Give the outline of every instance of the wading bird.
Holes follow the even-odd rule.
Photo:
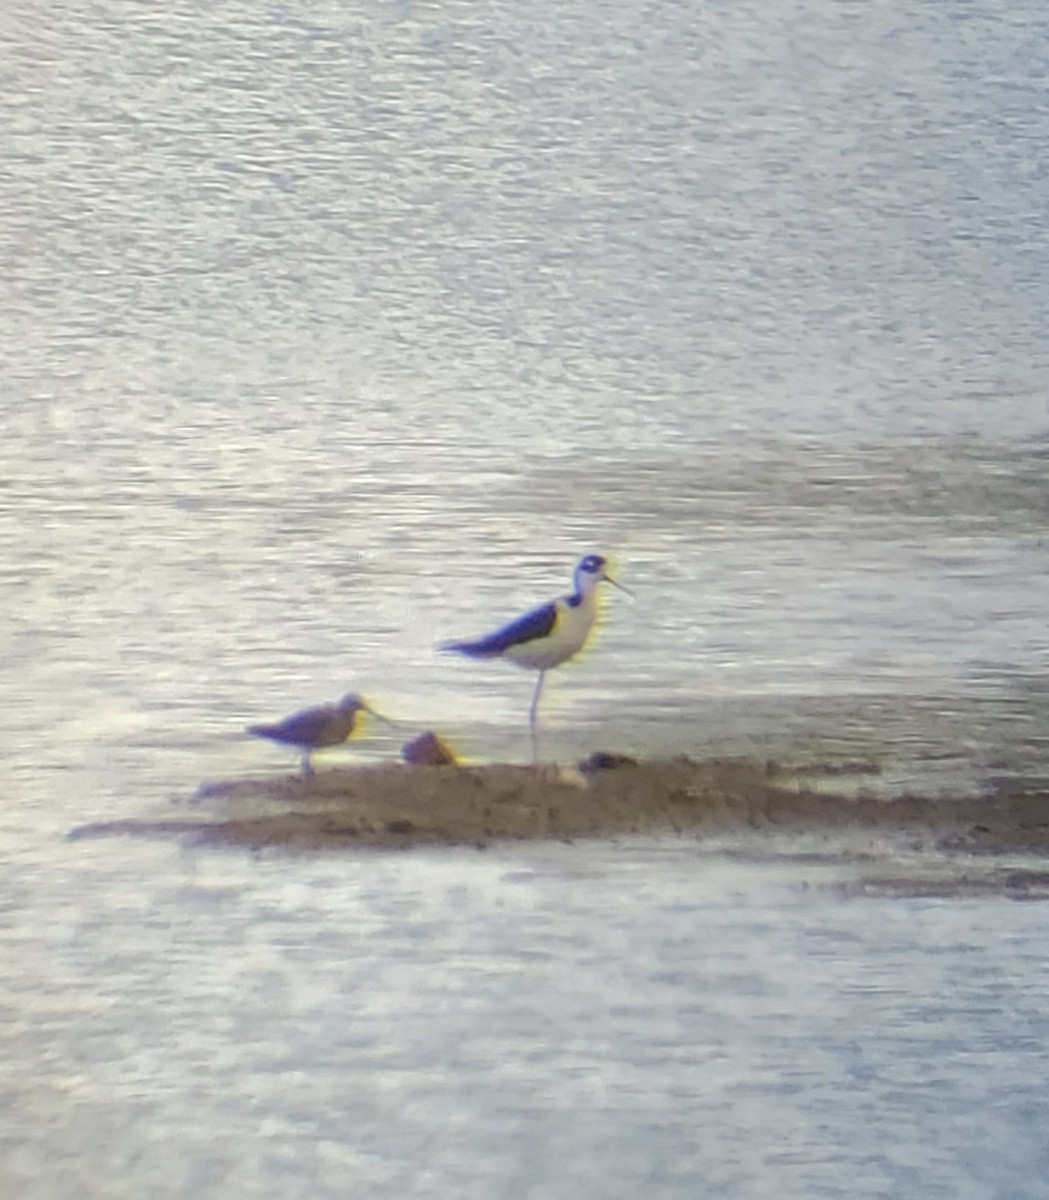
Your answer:
[[[365,711],[392,725],[392,721],[378,713],[357,694],[351,692],[335,703],[315,706],[301,710],[276,723],[251,725],[246,731],[251,735],[299,748],[301,755],[301,768],[303,776],[312,773],[312,753],[317,749],[342,744],[354,734],[358,713]]]
[[[627,591],[608,575],[606,558],[591,553],[581,559],[574,571],[574,592],[537,607],[493,632],[478,639],[446,642],[439,648],[479,659],[502,658],[519,666],[539,671],[530,709],[533,761],[538,761],[537,713],[546,671],[565,663],[583,648],[592,629],[598,612],[597,585],[603,581]]]

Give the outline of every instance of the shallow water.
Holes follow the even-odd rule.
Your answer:
[[[440,639],[476,633],[565,588],[580,552],[606,550],[636,598],[612,593],[593,653],[551,679],[543,709],[546,753],[574,760],[595,749],[881,762],[890,786],[989,792],[1001,778],[1043,781],[1046,773],[1047,259],[1044,188],[1046,12],[1032,2],[951,10],[937,4],[492,5],[168,4],[163,10],[101,2],[5,9],[0,301],[5,315],[0,491],[2,805],[5,1109],[10,1118],[1,1171],[20,1195],[379,1195],[695,1194],[697,1180],[722,1196],[1033,1195],[1046,1171],[1042,1145],[1039,905],[841,897],[816,870],[635,845],[472,854],[288,859],[63,839],[80,822],[168,810],[205,779],[290,766],[286,754],[240,736],[243,725],[358,688],[411,727],[436,727],[477,758],[526,758],[527,674],[435,655]],[[390,755],[403,739],[376,730],[356,754]]]
[[[1044,394],[1047,238],[1030,148],[1048,125],[1033,32],[1047,21],[1035,6],[973,15],[786,5],[555,10],[332,6],[171,6],[161,15],[100,3],[89,16],[67,7],[44,25],[25,7],[9,20],[11,168],[0,190],[9,332],[0,524],[9,625],[5,687],[20,794],[47,805],[71,772],[118,807],[185,788],[186,779],[283,760],[236,737],[243,724],[358,687],[407,721],[439,726],[475,756],[525,757],[529,679],[508,668],[445,661],[433,653],[441,638],[479,632],[563,588],[581,550],[613,553],[637,600],[615,596],[595,654],[550,682],[547,753],[574,756],[598,739],[643,753],[682,749],[879,755],[888,765],[954,758],[958,778],[977,788],[987,764],[1037,774],[1045,753],[1047,410]]]
[[[23,975],[4,979],[2,1048],[7,1063],[4,1165],[9,1193],[27,1197],[232,1194],[239,1196],[442,1196],[466,1190],[497,1196],[695,1195],[697,1188],[732,1196],[1039,1196],[1045,1176],[1046,975],[1042,907],[1006,901],[840,900],[832,885],[862,870],[833,847],[830,853],[726,858],[686,844],[290,858],[103,843],[66,852],[62,869],[48,868],[55,901],[44,911],[30,863],[16,864],[9,883],[24,906],[5,920],[5,942],[37,951],[31,989]]]

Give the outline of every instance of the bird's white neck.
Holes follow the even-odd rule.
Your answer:
[[[577,569],[574,575],[574,594],[585,600],[592,596],[601,581],[601,577],[589,572]]]

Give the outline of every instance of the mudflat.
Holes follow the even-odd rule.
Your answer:
[[[1038,791],[1004,791],[989,797],[878,795],[854,788],[834,789],[834,776],[867,771],[863,764],[809,766],[804,772],[745,760],[693,760],[686,757],[640,762],[611,754],[597,754],[578,766],[442,765],[380,764],[328,769],[309,776],[244,777],[207,784],[169,816],[133,818],[89,824],[72,831],[74,837],[123,835],[191,837],[199,843],[305,849],[347,846],[402,848],[424,845],[485,845],[493,842],[543,839],[574,840],[652,833],[677,833],[697,836],[741,830],[828,831],[855,829],[904,834],[936,847],[976,852],[1049,852],[1049,795]]]

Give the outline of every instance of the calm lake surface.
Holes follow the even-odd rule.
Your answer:
[[[612,592],[594,652],[549,680],[543,713],[546,754],[571,761],[595,749],[880,762],[887,786],[988,793],[998,780],[1049,778],[1049,482],[1048,12],[1038,3],[604,3],[98,3],[16,4],[0,15],[0,263],[4,325],[0,411],[0,746],[4,762],[0,894],[0,1193],[14,1197],[624,1197],[1042,1197],[1048,1174],[1044,908],[993,898],[942,901],[855,895],[853,850],[647,843],[405,855],[255,856],[183,846],[65,840],[80,822],[171,811],[208,778],[288,769],[294,757],[241,736],[243,725],[359,689],[412,728],[437,728],[475,758],[526,759],[530,677],[507,666],[443,659],[433,650],[567,589],[575,560],[590,549],[610,554],[634,599]],[[403,738],[378,731],[327,761],[394,755]]]

